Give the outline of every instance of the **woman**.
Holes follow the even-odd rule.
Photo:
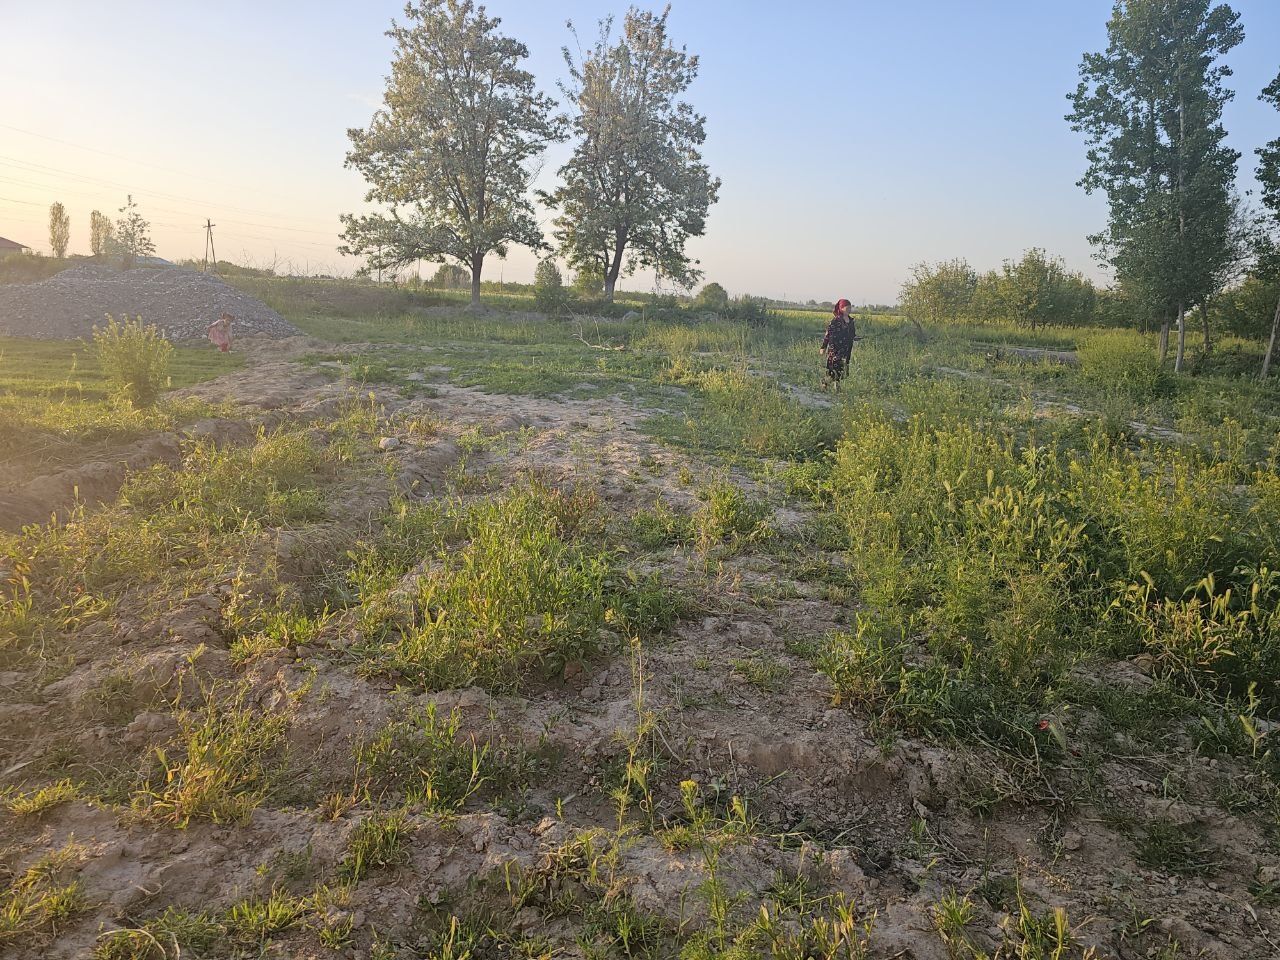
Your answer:
[[[835,305],[833,316],[827,325],[822,347],[826,357],[827,373],[830,382],[837,385],[847,374],[853,343],[857,340],[854,322],[849,313],[851,306],[850,301],[842,298]]]

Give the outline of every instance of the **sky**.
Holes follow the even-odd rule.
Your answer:
[[[894,302],[912,264],[960,256],[984,270],[1037,245],[1104,281],[1086,237],[1105,223],[1106,201],[1075,186],[1085,167],[1084,142],[1063,120],[1083,52],[1103,49],[1111,0],[849,1],[673,0],[669,29],[674,39],[700,57],[700,73],[687,98],[707,118],[704,157],[723,185],[703,236],[689,243],[707,276],[732,292],[803,300],[848,297],[856,303]],[[129,192],[151,223],[159,255],[172,259],[203,256],[208,218],[219,258],[301,272],[350,274],[359,264],[337,253],[340,213],[363,210],[364,182],[343,164],[349,127],[365,126],[379,104],[393,46],[384,31],[404,7],[394,0],[225,0],[219,3],[76,0],[0,0],[0,235],[48,252],[47,207],[58,199],[72,215],[71,251],[87,253],[90,210],[115,214]],[[1228,58],[1237,95],[1225,114],[1230,143],[1242,153],[1240,189],[1253,188],[1254,147],[1280,134],[1280,114],[1256,99],[1280,68],[1280,2],[1236,0],[1247,38]],[[572,40],[565,23],[571,19],[588,42],[600,17],[625,13],[623,4],[582,0],[561,4],[490,0],[487,10],[531,50],[527,67],[550,94],[566,73],[559,49]],[[487,262],[485,278],[530,281],[536,260],[530,251]],[[550,187],[571,146],[549,149],[537,185]],[[623,288],[652,289],[652,277],[637,274]]]

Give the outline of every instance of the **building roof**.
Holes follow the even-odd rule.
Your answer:
[[[25,245],[0,236],[0,250],[17,250],[30,249]]]

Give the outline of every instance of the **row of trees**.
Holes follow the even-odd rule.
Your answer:
[[[1245,209],[1234,188],[1239,153],[1225,144],[1223,108],[1235,95],[1223,84],[1232,71],[1220,60],[1245,37],[1238,15],[1225,2],[1210,6],[1210,0],[1117,0],[1108,25],[1107,50],[1085,55],[1067,119],[1075,130],[1086,134],[1088,166],[1080,185],[1088,192],[1103,191],[1110,201],[1107,228],[1092,238],[1102,259],[1113,268],[1120,288],[1136,310],[1160,325],[1160,358],[1167,355],[1171,326],[1177,329],[1175,371],[1184,369],[1187,316],[1197,307],[1206,316],[1208,304],[1248,271],[1262,279],[1276,269],[1274,252],[1280,225],[1280,184],[1277,175],[1278,140],[1258,150],[1262,200],[1271,216],[1256,216]],[[1261,96],[1280,107],[1280,77]],[[1272,327],[1280,323],[1280,304]]]
[[[92,210],[90,217],[90,243],[92,255],[101,258],[111,257],[120,259],[126,268],[132,267],[138,258],[154,254],[155,248],[150,236],[150,223],[141,216],[130,194],[125,205],[119,209],[120,217],[113,221],[98,210]],[[70,236],[70,216],[61,202],[55,202],[49,208],[49,236],[52,255],[60,259],[67,255]]]
[[[534,76],[520,66],[529,55],[525,45],[498,32],[500,22],[468,0],[422,0],[406,5],[406,23],[391,25],[396,49],[382,104],[367,128],[348,130],[352,148],[345,161],[370,183],[365,199],[379,208],[363,215],[344,214],[344,253],[366,257],[367,269],[397,271],[418,260],[453,262],[470,272],[472,304],[478,306],[483,263],[491,253],[503,257],[514,244],[549,252],[529,189],[547,145],[574,137],[574,155],[559,171],[560,185],[536,197],[555,213],[553,234],[560,255],[581,275],[602,277],[603,295],[611,301],[619,276],[642,267],[685,287],[702,275],[686,252],[687,239],[701,234],[720,185],[701,158],[705,119],[681,98],[698,73],[698,58],[675,46],[667,34],[668,7],[659,14],[631,7],[616,38],[611,17],[601,22],[595,43],[577,56],[563,49],[569,79],[559,87],[573,109],[571,117],[559,113],[556,101],[536,89]]]
[[[1080,325],[1109,322],[1116,296],[1109,290],[1099,290],[1082,274],[1068,270],[1063,261],[1036,247],[1025,252],[1019,260],[1006,260],[1000,269],[979,273],[963,259],[916,264],[901,291],[900,308],[918,327],[926,320],[933,323],[964,321],[978,323],[1011,321],[1034,330],[1045,325]]]

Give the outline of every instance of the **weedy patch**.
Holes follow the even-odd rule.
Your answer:
[[[17,817],[37,818],[55,807],[78,798],[80,790],[69,780],[64,780],[26,793],[17,793],[3,797],[0,801],[8,812]]]
[[[400,810],[384,814],[374,813],[367,816],[358,824],[350,839],[348,850],[339,867],[339,878],[359,883],[372,870],[404,863],[408,856],[405,844],[412,832],[407,813]]]
[[[383,548],[374,547],[375,558],[356,573],[363,595],[386,584],[409,561],[396,548],[405,527],[435,535],[435,549],[419,541],[410,556],[428,555],[429,567],[409,583],[365,600],[360,617],[366,640],[360,651],[371,665],[395,671],[429,690],[474,684],[510,689],[527,679],[530,666],[554,675],[568,662],[584,660],[617,643],[620,635],[659,631],[673,619],[677,607],[655,579],[641,580],[628,575],[611,553],[593,546],[580,532],[587,515],[579,498],[533,483],[496,497],[405,512]]]
[[[287,719],[282,715],[261,713],[246,705],[247,690],[243,688],[226,691],[211,691],[202,707],[180,711],[176,716],[180,734],[171,746],[155,750],[155,769],[133,795],[132,806],[139,815],[183,829],[194,819],[209,819],[216,823],[243,821],[263,799],[269,787],[271,759],[282,748]]]
[[[73,843],[68,844],[39,858],[22,873],[9,879],[7,890],[0,894],[0,945],[46,943],[89,906],[80,883],[74,876],[85,855],[84,849]]]

